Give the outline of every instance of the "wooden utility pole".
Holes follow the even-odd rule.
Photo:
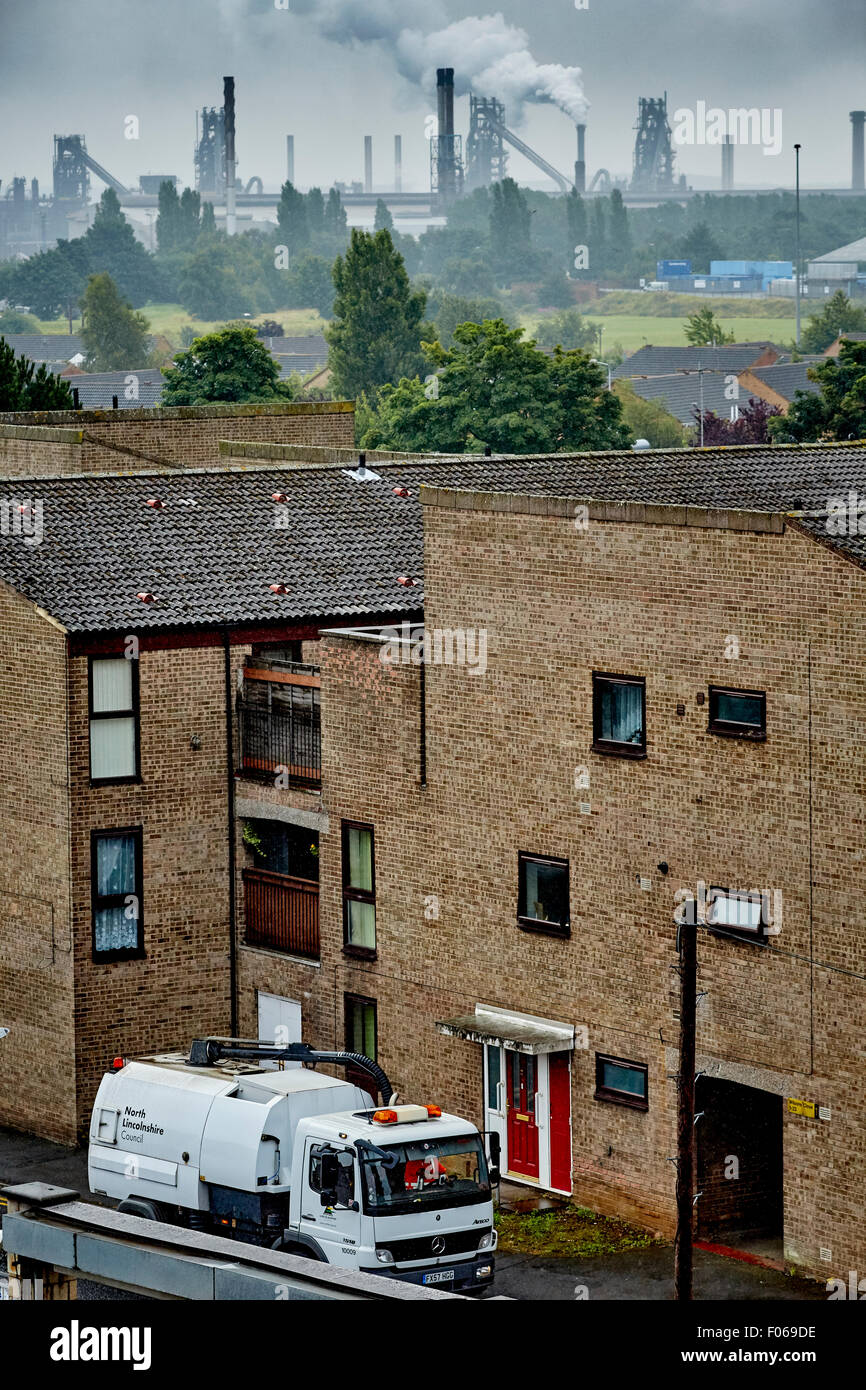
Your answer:
[[[676,1188],[677,1226],[675,1245],[675,1300],[691,1302],[693,1290],[693,1210],[695,1190],[695,1081],[697,970],[697,920],[680,925],[680,1051],[678,1091],[677,1174]]]

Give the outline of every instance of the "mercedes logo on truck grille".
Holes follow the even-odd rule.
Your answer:
[[[432,1250],[434,1254],[440,1254],[444,1253],[446,1246],[446,1242],[444,1236],[438,1235],[432,1239]]]

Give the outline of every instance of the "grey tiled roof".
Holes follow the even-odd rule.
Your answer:
[[[0,484],[2,496],[44,502],[44,537],[40,545],[25,545],[21,536],[0,535],[0,576],[73,631],[140,631],[147,628],[346,617],[407,612],[421,605],[423,588],[400,586],[398,576],[421,577],[423,560],[421,485],[720,508],[816,512],[851,489],[866,496],[866,443],[833,446],[797,446],[485,458],[478,455],[371,464],[380,481],[357,483],[339,467],[243,469],[17,480]],[[862,538],[836,538],[833,544],[861,560]],[[272,493],[286,493],[285,513],[277,513]],[[145,505],[154,496],[167,503],[161,511]],[[145,604],[135,596],[149,590],[157,601]],[[394,496],[395,485],[410,489],[409,499]],[[271,594],[271,583],[285,584],[286,595]]]
[[[795,392],[799,390],[816,395],[820,390],[819,384],[809,378],[807,374],[810,367],[816,363],[826,361],[825,357],[816,357],[807,361],[778,363],[768,367],[749,368],[751,374],[789,402],[793,400]]]
[[[14,350],[16,354],[22,354],[37,364],[45,363],[50,366],[66,366],[73,356],[84,351],[82,341],[79,335],[52,334],[42,335],[20,334],[3,334],[4,339]]]
[[[782,350],[776,345],[766,340],[751,343],[733,344],[720,347],[670,346],[659,346],[647,344],[625,359],[613,372],[613,377],[655,376],[672,374],[679,369],[695,369],[700,365],[709,368],[718,368],[728,372],[743,370],[771,348],[778,355]]]
[[[155,369],[142,369],[134,372],[123,371],[99,373],[79,373],[64,377],[71,391],[77,389],[79,393],[79,402],[82,409],[111,409],[114,395],[118,400],[118,409],[137,409],[152,408],[158,405],[165,379],[160,371]],[[126,392],[131,389],[137,390],[137,398],[127,399]],[[135,377],[135,384],[129,382],[131,377]]]
[[[630,384],[636,395],[646,400],[656,401],[684,425],[693,426],[695,422],[692,405],[700,403],[701,392],[700,377],[697,371],[631,379]],[[703,372],[703,397],[704,411],[711,411],[723,418],[730,418],[731,406],[736,403],[741,407],[748,402],[748,396],[741,392],[738,400],[734,402],[725,397],[726,377],[736,372]]]

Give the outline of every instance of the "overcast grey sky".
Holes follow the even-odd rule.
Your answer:
[[[244,181],[256,173],[273,188],[285,177],[285,134],[296,136],[296,181],[303,187],[363,177],[363,135],[374,138],[374,182],[385,187],[392,178],[393,134],[403,134],[404,186],[427,187],[426,117],[436,106],[428,75],[446,57],[462,80],[485,67],[488,35],[493,76],[508,101],[509,119],[528,142],[568,174],[575,156],[573,124],[554,104],[529,103],[519,121],[515,93],[533,80],[530,53],[548,90],[573,102],[581,89],[575,73],[558,74],[545,65],[582,68],[587,115],[588,170],[604,165],[614,174],[629,174],[638,96],[668,95],[669,113],[704,100],[709,106],[782,108],[784,153],[767,157],[757,147],[737,150],[737,181],[775,186],[792,182],[793,142],[801,141],[803,184],[846,184],[850,178],[850,109],[866,108],[866,5],[863,0],[589,0],[580,11],[573,0],[509,0],[475,7],[453,0],[84,0],[0,0],[0,176],[4,189],[14,174],[50,181],[52,135],[83,132],[91,153],[120,179],[134,185],[142,172],[173,172],[191,184],[196,108],[221,104],[223,73],[236,75],[238,172]],[[700,146],[678,150],[678,169],[689,175],[718,175],[719,150]],[[537,172],[515,155],[510,170],[517,178],[537,180]],[[140,139],[124,138],[124,120],[138,116]],[[458,128],[465,133],[468,117],[466,97],[457,101]],[[473,27],[459,21],[499,15]],[[507,32],[509,24],[525,31],[525,38]]]

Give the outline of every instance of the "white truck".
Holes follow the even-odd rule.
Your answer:
[[[121,1211],[270,1246],[343,1267],[466,1293],[483,1291],[493,1281],[495,1240],[491,1184],[498,1182],[498,1136],[491,1136],[490,1163],[477,1127],[432,1105],[399,1105],[387,1076],[378,1065],[360,1054],[316,1051],[303,1042],[282,1047],[255,1040],[196,1039],[189,1054],[156,1055],[135,1060],[117,1059],[100,1084],[91,1120],[88,1165],[90,1190],[118,1200]],[[370,1077],[369,1092],[355,1084],[296,1064],[339,1063]],[[371,1097],[382,1094],[381,1107]]]

